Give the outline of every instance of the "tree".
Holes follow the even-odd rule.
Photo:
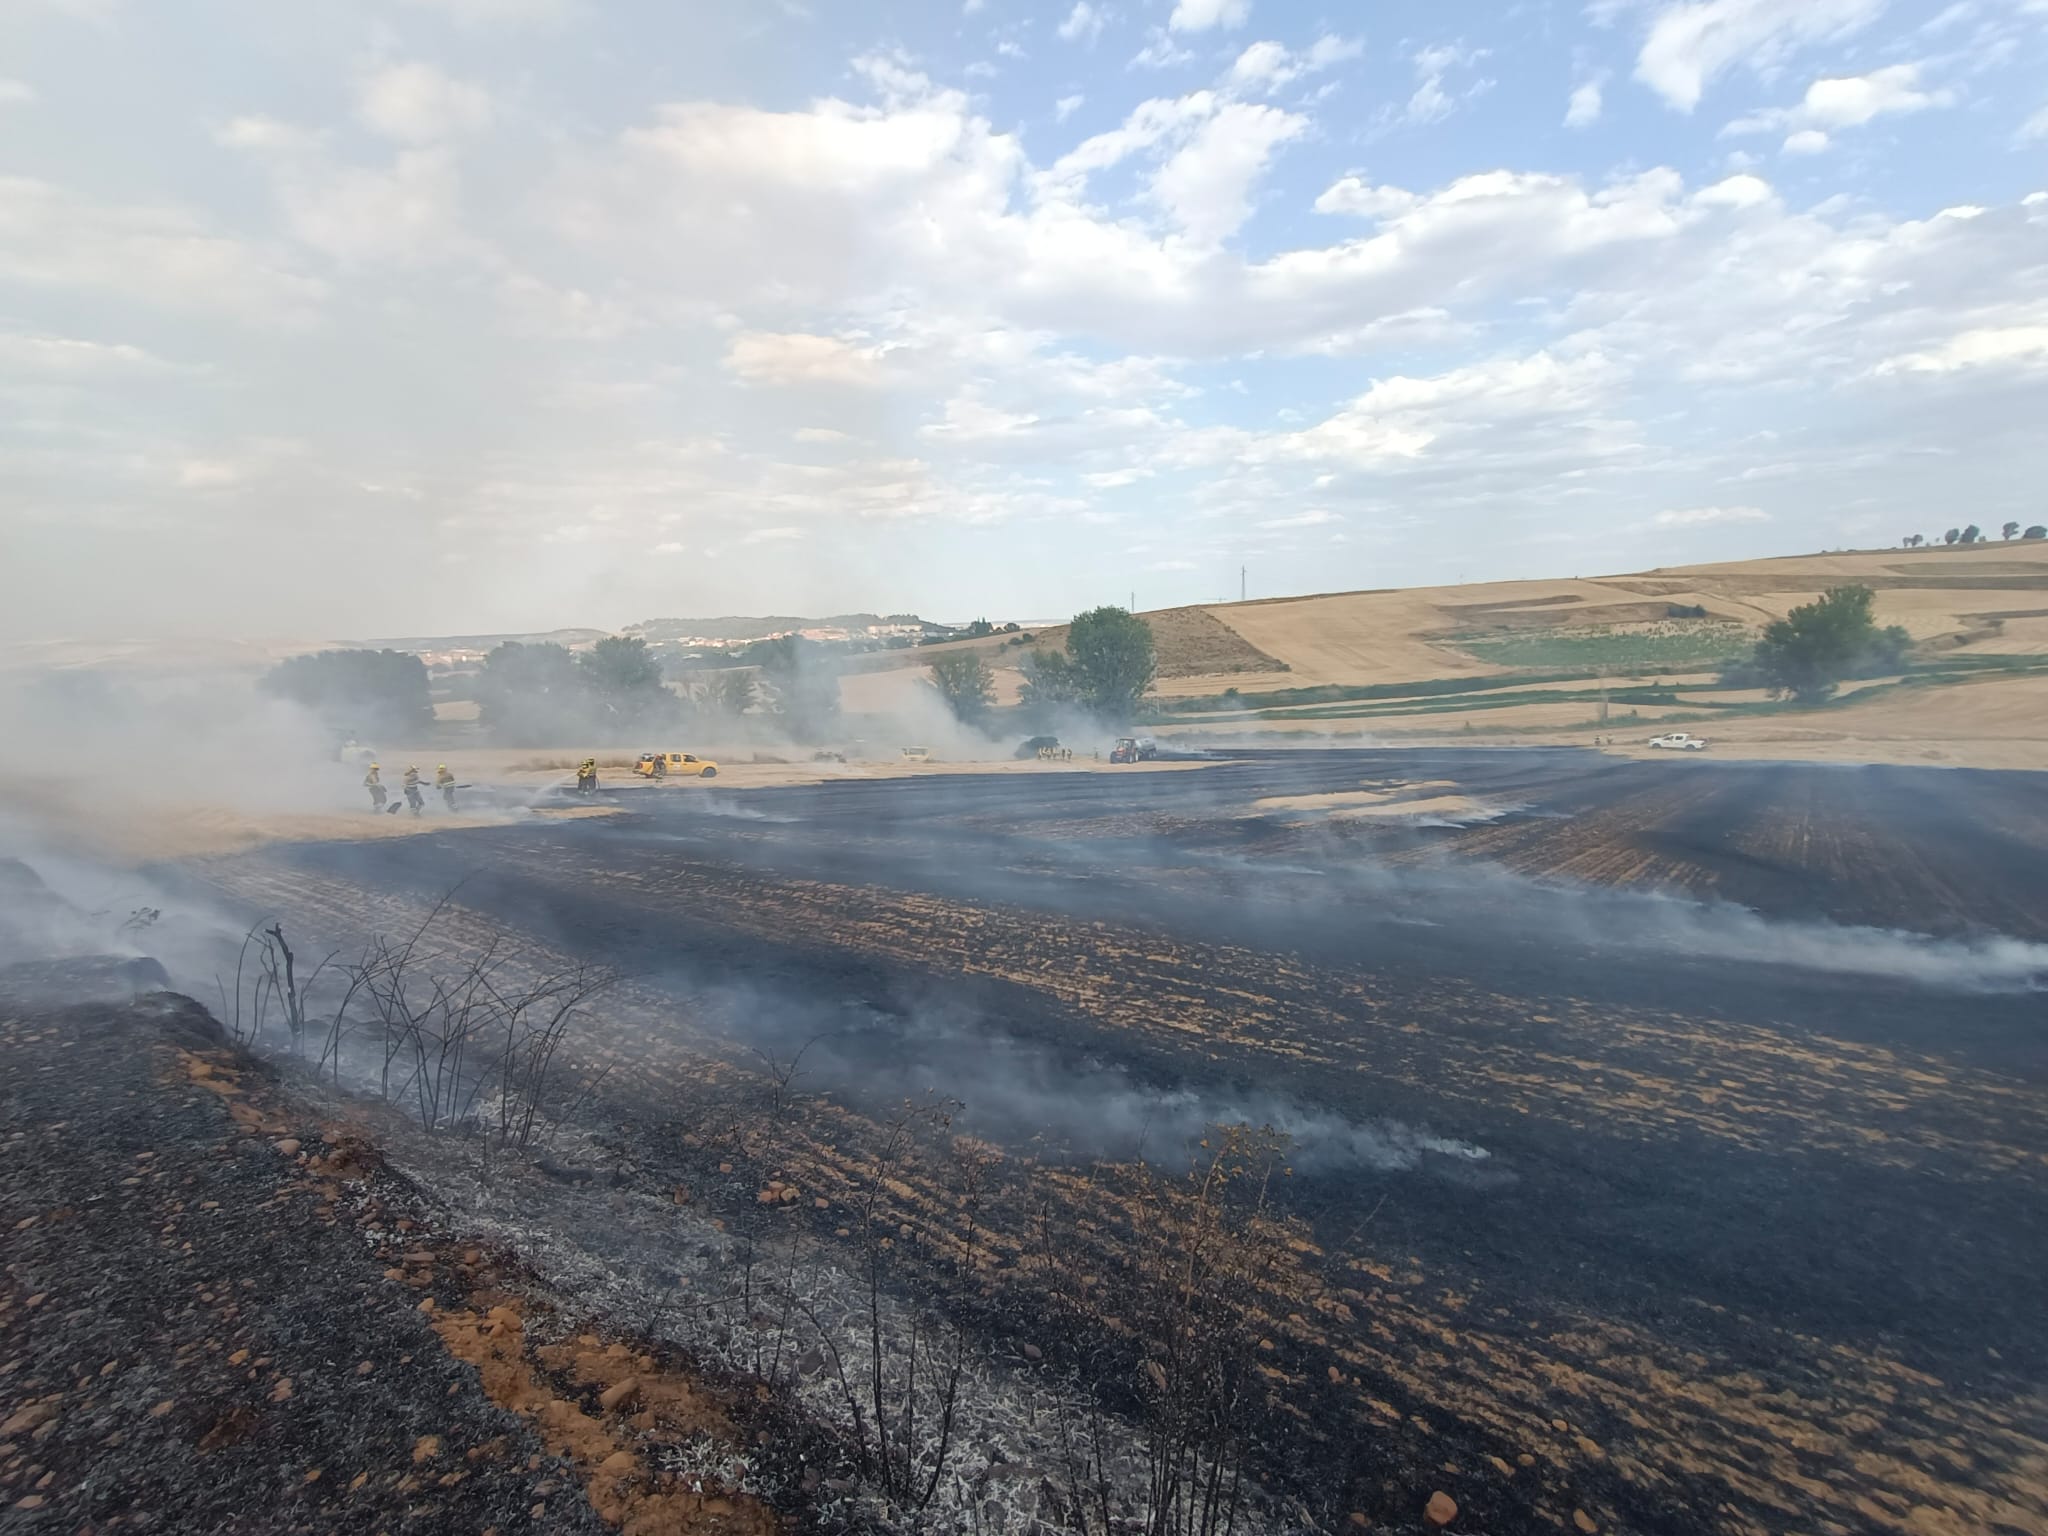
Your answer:
[[[839,722],[839,665],[827,647],[799,636],[789,635],[748,647],[746,654],[758,658],[762,679],[770,693],[769,708],[793,739],[801,741],[823,740],[836,730]]]
[[[1069,627],[1068,650],[1081,682],[1082,698],[1096,714],[1114,725],[1128,721],[1157,674],[1155,643],[1149,624],[1122,608],[1107,606],[1076,616]]]
[[[995,627],[983,616],[973,621],[964,632],[963,638],[975,639],[982,638],[995,633]]]
[[[1918,548],[1924,545],[1926,541],[1924,536],[1917,534],[1907,536],[1902,542],[1904,548]]]
[[[713,712],[724,717],[736,719],[744,715],[756,702],[756,686],[753,674],[745,669],[731,669],[720,673],[707,685],[704,700]]]
[[[676,698],[664,685],[661,665],[641,637],[610,636],[603,639],[578,658],[577,667],[598,722],[616,727],[668,724],[676,717]]]
[[[1866,586],[1852,585],[1833,588],[1816,601],[1793,609],[1787,617],[1770,625],[1757,645],[1751,667],[1756,679],[1776,697],[1791,696],[1803,702],[1817,702],[1832,696],[1841,680],[1849,677],[1882,675],[1902,667],[1911,636],[1900,626],[1879,629],[1872,616],[1873,591]]]
[[[646,640],[637,636],[611,636],[600,640],[579,658],[578,664],[596,693],[605,697],[624,697],[661,687],[663,676],[659,662],[650,652]]]
[[[504,642],[487,654],[475,688],[482,726],[499,742],[518,745],[560,744],[575,740],[589,729],[585,678],[574,655],[560,644]]]
[[[1056,715],[1065,710],[1080,709],[1084,704],[1082,679],[1072,661],[1063,650],[1028,656],[1023,664],[1024,680],[1020,690],[1020,703],[1034,726],[1049,726]]]
[[[1982,541],[1982,532],[1978,525],[1972,523],[1963,529],[1960,536],[1960,542],[1966,546]]]
[[[2024,532],[2022,536],[2024,540],[2039,540],[2048,539],[2048,526],[2038,524],[2029,526]]]
[[[2002,533],[2005,540],[2010,541],[2018,537],[2021,530],[2020,524],[2016,521],[2008,521],[2003,526]]]
[[[979,653],[957,652],[938,656],[929,663],[932,683],[956,719],[966,725],[978,727],[985,722],[994,701],[994,675]]]
[[[425,666],[418,656],[396,650],[335,650],[289,658],[263,677],[259,686],[264,692],[302,704],[335,728],[418,739],[433,727],[434,718]]]
[[[1960,531],[1955,528],[1950,528],[1943,536],[1943,543],[1952,546],[1956,544],[1961,536]]]

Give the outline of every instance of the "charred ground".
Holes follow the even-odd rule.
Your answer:
[[[2048,936],[2048,787],[2038,775],[1615,761],[1535,753],[1277,753],[1181,773],[858,782],[768,792],[631,794],[603,821],[272,851],[190,873],[246,910],[336,942],[410,920],[461,878],[453,918],[630,972],[609,1026],[579,1048],[612,1069],[588,1110],[630,1177],[655,1190],[684,1179],[740,1222],[811,1222],[827,1243],[888,1105],[928,1088],[965,1103],[958,1123],[1035,1171],[992,1202],[989,1278],[963,1288],[947,1255],[945,1177],[906,1173],[894,1198],[928,1262],[918,1283],[994,1339],[1037,1338],[1050,1363],[1109,1372],[1101,1390],[1124,1400],[1115,1310],[1061,1295],[1029,1238],[1029,1203],[1057,1190],[1073,1226],[1066,1268],[1111,1270],[1130,1235],[1117,1179],[1139,1153],[1170,1164],[1209,1120],[1268,1119],[1297,1137],[1285,1206],[1309,1231],[1255,1318],[1266,1393],[1259,1471],[1321,1518],[1410,1519],[1432,1485],[1452,1488],[1478,1529],[1547,1530],[1576,1520],[1654,1530],[2042,1530],[2048,1513],[2040,1466],[2048,1335],[2038,1304],[2047,1131],[2037,943]],[[1364,784],[1451,786],[1472,805],[1458,815],[1352,822],[1259,804]],[[800,1103],[733,1112],[750,1130],[704,1151],[705,1084],[758,1084],[759,1064],[806,1048]],[[751,1192],[771,1170],[821,1192],[819,1208],[750,1215]]]

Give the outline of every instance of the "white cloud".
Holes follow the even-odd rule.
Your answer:
[[[1800,48],[1844,36],[1864,26],[1884,8],[1885,0],[1689,0],[1664,4],[1657,12],[1638,56],[1636,78],[1659,93],[1671,105],[1688,113],[1696,107],[1709,84],[1723,72],[1740,64],[1761,72],[1774,68]]]
[[[1770,520],[1769,514],[1761,508],[1750,506],[1703,506],[1662,511],[1652,519],[1655,526],[1667,528],[1752,523]]]
[[[1251,191],[1277,147],[1307,131],[1308,119],[1272,107],[1234,101],[1221,106],[1160,169],[1152,181],[1151,194],[1189,238],[1200,245],[1215,245],[1236,232],[1251,214]]]
[[[1603,109],[1603,80],[1595,79],[1579,85],[1571,94],[1563,125],[1572,128],[1587,127],[1599,120]]]
[[[2048,138],[2048,105],[2044,105],[2041,109],[2032,115],[2018,130],[2017,137],[2020,142],[2029,142]]]
[[[1174,42],[1171,35],[1165,29],[1155,29],[1145,46],[1130,61],[1130,68],[1161,69],[1174,68],[1192,61],[1193,53]]]
[[[258,152],[295,152],[311,150],[321,143],[320,136],[291,124],[261,115],[236,117],[214,134],[215,142],[227,148]]]
[[[2015,365],[2026,367],[2048,367],[2048,323],[1982,328],[1965,331],[1928,350],[1886,359],[1874,371],[1882,377],[1905,373],[1948,374],[1971,369]]]
[[[922,430],[926,437],[957,442],[984,443],[1030,433],[1041,424],[1041,419],[1036,413],[1004,410],[971,395],[962,395],[946,402],[941,420],[927,424]]]
[[[1803,122],[1830,128],[1861,126],[1881,115],[1912,112],[1950,105],[1954,98],[1950,91],[1922,92],[1918,87],[1919,65],[1902,63],[1858,77],[1820,79],[1809,88],[1800,115]]]
[[[575,0],[408,0],[411,4],[422,9],[438,11],[466,24],[527,23],[557,21],[569,17],[575,9]]]
[[[1421,199],[1406,190],[1388,186],[1375,186],[1357,175],[1343,177],[1322,193],[1313,206],[1317,212],[1328,214],[1345,214],[1372,219],[1409,212],[1419,205]]]
[[[1131,156],[1144,151],[1208,118],[1216,109],[1217,97],[1209,91],[1200,91],[1181,98],[1154,98],[1138,105],[1118,127],[1090,137],[1057,160],[1040,184],[1048,188],[1078,187],[1090,175],[1113,167]]]
[[[1748,174],[1737,174],[1704,188],[1694,196],[1694,202],[1702,206],[1736,208],[1754,207],[1769,202],[1774,195],[1768,183],[1756,176]]]
[[[406,143],[387,164],[369,165],[338,162],[327,135],[265,117],[238,117],[214,135],[218,143],[256,156],[269,175],[288,230],[296,240],[347,266],[426,265],[462,260],[490,266],[504,279],[506,265],[464,228],[460,174],[455,149],[443,138],[481,126],[489,117],[488,100],[420,65],[387,69],[366,83],[359,106],[364,119],[380,133]],[[530,316],[540,313],[541,285],[512,276],[504,280],[505,298]],[[550,333],[567,334],[561,326],[546,325]]]
[[[27,83],[14,78],[0,77],[0,106],[31,104],[38,100],[38,93]]]
[[[60,336],[0,333],[0,372],[63,377],[100,377],[124,373],[154,373],[168,370],[172,366],[143,349],[128,344],[107,344]]]
[[[1363,53],[1363,40],[1324,35],[1307,49],[1297,52],[1271,40],[1256,42],[1245,49],[1234,62],[1229,74],[1230,85],[1238,88],[1270,93],[1304,76],[1358,57]]]
[[[1810,155],[1822,153],[1830,147],[1830,137],[1826,132],[1815,129],[1804,129],[1788,135],[1782,146],[1784,153],[1792,155]]]
[[[726,367],[747,384],[782,386],[823,384],[830,385],[870,386],[880,381],[876,354],[834,337],[802,333],[745,332],[733,338],[725,358]]]
[[[766,543],[798,541],[805,536],[803,529],[792,526],[769,526],[750,530],[740,540],[741,544],[752,545]]]
[[[1178,450],[1189,462],[1270,467],[1299,463],[1360,471],[1394,472],[1436,461],[1502,456],[1532,461],[1548,458],[1584,463],[1617,452],[1621,434],[1594,409],[1623,372],[1599,352],[1567,359],[1541,352],[1527,356],[1497,358],[1432,376],[1384,378],[1325,420],[1298,431],[1258,435],[1231,431],[1191,435]]]
[[[416,265],[474,256],[478,250],[463,232],[459,216],[460,186],[455,160],[444,148],[403,150],[388,168],[289,165],[278,168],[279,193],[292,234],[302,242],[347,265]]]
[[[1886,67],[1863,76],[1815,80],[1797,107],[1764,111],[1731,122],[1722,132],[1736,134],[1784,129],[1827,132],[1866,125],[1879,116],[1910,113],[1952,105],[1955,98],[1950,90],[1924,91],[1918,88],[1920,66],[1911,63]]]
[[[1106,20],[1105,15],[1087,0],[1075,0],[1072,10],[1057,28],[1057,36],[1064,41],[1087,41],[1092,43],[1100,35]]]
[[[1256,525],[1262,529],[1275,530],[1284,530],[1331,525],[1345,520],[1338,514],[1327,509],[1315,509],[1295,515],[1263,520]]]
[[[246,478],[246,467],[233,461],[194,459],[181,463],[177,476],[177,484],[184,489],[216,489],[236,485]]]
[[[795,441],[806,444],[834,444],[850,441],[851,437],[849,433],[834,428],[812,427],[796,429],[793,435]]]
[[[1492,88],[1492,79],[1479,79],[1468,86],[1456,97],[1444,89],[1445,76],[1453,69],[1468,69],[1487,56],[1487,50],[1469,50],[1460,43],[1422,48],[1412,58],[1419,84],[1406,106],[1404,117],[1409,124],[1420,126],[1439,121],[1453,112],[1460,100],[1475,97]]]
[[[154,308],[206,312],[255,324],[305,321],[326,297],[326,285],[298,274],[260,246],[213,232],[195,216],[174,207],[96,203],[30,177],[0,177],[0,277],[32,286],[84,289]]]
[[[1056,122],[1063,122],[1084,104],[1086,98],[1080,94],[1073,94],[1059,99],[1055,104],[1054,114]]]
[[[384,67],[364,82],[360,107],[362,120],[381,135],[409,144],[429,144],[478,132],[490,125],[494,113],[490,94],[480,87],[453,79],[428,64],[413,62]]]
[[[1251,0],[1178,0],[1167,25],[1171,31],[1202,31],[1220,27],[1227,30],[1240,27],[1249,19]]]
[[[653,546],[653,553],[668,555],[677,555],[687,552],[687,545],[677,541],[667,541]]]
[[[24,8],[38,6],[57,13],[95,22],[104,21],[111,17],[119,0],[16,0]]]

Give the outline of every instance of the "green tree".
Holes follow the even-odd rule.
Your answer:
[[[2022,526],[2016,521],[2008,521],[2003,526],[2002,533],[2005,540],[2010,541],[2018,537]]]
[[[598,734],[618,740],[624,732],[674,725],[680,714],[679,699],[666,688],[661,664],[644,639],[636,636],[613,636],[604,638],[578,657],[578,667]]]
[[[1961,536],[1960,530],[1951,527],[1943,536],[1943,543],[1952,546],[1956,544]]]
[[[747,670],[735,668],[721,672],[706,687],[706,701],[713,712],[724,717],[737,719],[755,705],[757,692],[754,675]]]
[[[475,687],[482,725],[496,742],[518,745],[569,744],[589,730],[587,679],[573,654],[560,644],[504,642],[487,654]]]
[[[1083,708],[1082,681],[1071,660],[1063,650],[1028,655],[1023,662],[1023,680],[1020,690],[1020,705],[1034,728],[1049,728],[1062,712]]]
[[[978,727],[985,722],[994,701],[994,675],[980,655],[973,652],[955,652],[936,657],[930,662],[931,681],[957,720],[964,724]]]
[[[964,632],[963,638],[975,639],[983,638],[996,632],[994,626],[984,617],[979,617],[968,626]]]
[[[1123,608],[1105,606],[1076,616],[1069,627],[1067,647],[1082,684],[1082,697],[1092,710],[1112,725],[1128,722],[1157,675],[1155,641],[1149,625]]]
[[[302,704],[335,729],[422,739],[435,723],[426,669],[419,656],[393,650],[342,649],[289,658],[267,673],[258,685],[264,692]]]
[[[578,664],[593,693],[605,700],[623,700],[663,689],[663,674],[659,662],[649,650],[647,642],[641,637],[611,636],[599,641],[578,659]]]
[[[1973,523],[1963,529],[1960,536],[1960,542],[1966,545],[1973,544],[1981,541],[1982,537],[1981,528]]]
[[[2027,527],[2022,536],[2024,540],[2039,540],[2048,539],[2048,526],[2038,524]]]
[[[1872,618],[1873,591],[1863,585],[1834,587],[1815,602],[1794,608],[1786,618],[1768,626],[1757,646],[1751,666],[1756,678],[1776,697],[1790,696],[1803,702],[1818,702],[1831,696],[1845,677],[1881,675],[1902,667],[1911,636],[1899,625],[1880,629]]]
[[[791,634],[747,648],[747,654],[756,657],[769,694],[769,708],[794,740],[814,742],[828,738],[838,728],[840,711],[838,678],[841,669],[833,653],[820,644]]]

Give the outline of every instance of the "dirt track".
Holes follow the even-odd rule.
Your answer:
[[[203,867],[208,887],[332,942],[414,916],[462,875],[456,924],[508,926],[536,945],[624,965],[636,980],[585,1052],[619,1067],[594,1113],[641,1127],[749,1057],[825,1036],[807,1070],[812,1109],[765,1131],[778,1165],[829,1191],[859,1156],[870,1114],[927,1085],[966,1101],[965,1129],[1060,1163],[1165,1155],[1205,1118],[1268,1117],[1298,1132],[1291,1202],[1316,1239],[1271,1298],[1272,1478],[1330,1513],[1408,1518],[1432,1485],[1450,1486],[1482,1530],[1549,1531],[1584,1509],[1599,1526],[1662,1531],[2036,1531],[2047,1529],[2048,1335],[2039,1304],[2048,1155],[2048,1041],[2039,1028],[2048,921],[2048,779],[2018,774],[1619,761],[1577,753],[1288,753],[1181,774],[933,779],[635,799],[601,821],[271,851]],[[1455,783],[1468,825],[1334,822],[1311,811],[1256,812],[1256,800],[1390,787]],[[686,1151],[648,1133],[635,1148],[648,1181],[703,1174]],[[904,1214],[938,1229],[945,1191],[910,1181]],[[1011,1248],[1015,1307],[1035,1305],[1021,1246]],[[1700,909],[1648,895],[1654,888],[1741,904]],[[1943,943],[1841,929],[1841,923],[1941,936]]]

